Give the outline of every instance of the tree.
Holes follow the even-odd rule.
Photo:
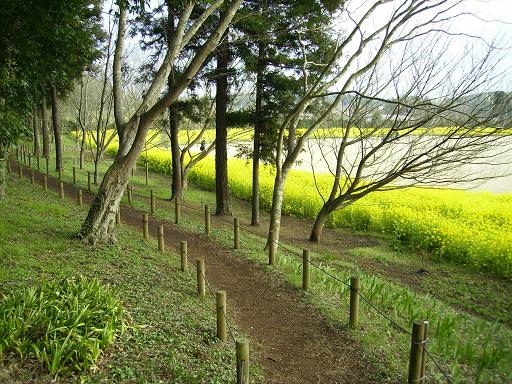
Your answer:
[[[215,171],[216,179],[216,215],[231,215],[229,203],[229,190],[228,179],[227,156],[227,117],[228,95],[228,68],[230,59],[228,35],[228,30],[226,30],[222,38],[222,42],[218,49],[216,57],[217,63],[217,67],[215,76],[216,88],[216,111],[215,116],[216,138]]]
[[[440,60],[447,46],[440,44],[451,38],[463,38],[462,34],[452,33],[443,28],[443,22],[453,21],[458,16],[457,4],[446,0],[432,0],[412,1],[405,0],[392,7],[381,1],[369,2],[355,12],[345,10],[352,25],[326,60],[322,62],[323,70],[316,80],[309,83],[305,81],[303,95],[280,125],[276,161],[276,168],[269,233],[267,244],[275,251],[278,244],[284,182],[305,143],[348,94],[353,96],[353,104],[349,110],[340,145],[337,150],[333,187],[318,217],[311,235],[312,240],[318,240],[327,215],[334,210],[342,208],[368,193],[388,187],[401,176],[412,179],[433,177],[432,167],[452,167],[471,160],[472,156],[499,142],[503,137],[495,127],[490,132],[471,129],[486,121],[478,109],[466,109],[468,96],[480,90],[489,82],[493,82],[494,46],[487,46],[482,56],[478,60],[470,49],[464,55],[468,60]],[[369,120],[377,105],[375,102],[391,104],[394,113],[387,121],[387,132],[381,140],[376,140],[376,129],[361,129],[362,122]],[[328,100],[325,107],[306,127],[304,133],[298,138],[297,126],[308,107],[317,99]],[[377,165],[390,156],[386,151],[396,149],[396,144],[404,141],[411,143],[386,172],[374,167],[368,176],[369,164]],[[452,124],[453,128],[438,136],[416,135],[426,123]],[[362,148],[359,161],[345,162],[346,151],[349,146]],[[312,65],[307,55],[303,55],[304,69]],[[389,15],[384,22],[377,22],[376,15]],[[427,137],[433,138],[425,143]]]
[[[126,120],[122,99],[123,79],[122,56],[124,48],[127,13],[126,3],[119,3],[118,30],[115,46],[113,69],[114,114],[119,140],[119,149],[114,161],[107,171],[85,221],[79,233],[79,237],[93,244],[101,242],[112,243],[115,239],[115,213],[118,209],[120,200],[129,179],[129,174],[144,146],[146,135],[152,122],[171,105],[176,102],[181,93],[185,90],[199,70],[210,53],[214,50],[243,0],[236,0],[229,3],[224,14],[209,37],[193,56],[173,88],[161,93],[163,88],[173,67],[185,47],[196,34],[203,24],[218,8],[223,2],[219,0],[209,4],[197,19],[190,23],[190,16],[195,6],[195,2],[189,1],[182,7],[172,44],[170,44],[163,60],[151,80],[140,104],[134,114]]]
[[[250,156],[252,160],[252,210],[251,225],[259,225],[259,169],[260,161],[273,163],[275,156],[278,122],[283,119],[283,114],[295,104],[303,89],[299,78],[303,64],[300,58],[305,51],[313,62],[321,62],[323,55],[331,50],[335,43],[331,35],[326,32],[333,13],[343,5],[344,1],[304,1],[300,0],[290,1],[261,0],[254,2],[248,2],[243,8],[244,22],[235,26],[242,35],[239,43],[235,45],[249,73],[255,76],[255,105],[253,115],[254,132],[253,147]],[[310,69],[309,75],[312,80],[322,68],[318,66]]]
[[[76,73],[80,73],[84,65],[95,57],[94,45],[99,31],[99,0],[77,0],[48,2],[40,0],[26,1],[14,0],[1,3],[0,10],[1,23],[0,30],[0,50],[3,54],[0,58],[0,100],[2,98],[0,150],[0,162],[4,161],[7,148],[25,136],[31,136],[30,129],[26,123],[28,116],[33,113],[52,87],[52,95],[56,96],[56,86],[69,86]],[[0,166],[0,188],[4,187],[3,166]],[[47,134],[43,138],[45,156],[48,156]],[[46,120],[43,113],[43,135]]]

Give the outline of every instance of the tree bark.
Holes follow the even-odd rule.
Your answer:
[[[258,44],[258,61],[257,66],[256,89],[255,114],[255,125],[253,145],[252,183],[252,209],[251,226],[258,226],[260,221],[259,216],[260,203],[259,194],[259,171],[261,152],[261,140],[263,133],[263,128],[264,120],[262,104],[263,92],[263,76],[265,68],[264,53],[264,45],[261,40]]]
[[[78,235],[78,237],[93,245],[100,243],[104,243],[111,244],[115,243],[115,215],[119,208],[119,204],[129,179],[130,171],[134,165],[139,152],[131,151],[128,155],[122,158],[116,160],[108,170],[103,179],[99,191],[94,200],[87,217]]]
[[[41,116],[43,144],[43,154],[46,159],[50,159],[50,151],[48,125],[48,120],[47,109],[46,100],[47,99],[43,98],[40,109],[41,109]]]
[[[52,122],[54,135],[56,156],[56,171],[62,170],[62,151],[61,134],[59,122],[57,92],[56,87],[52,85],[51,88],[51,94],[52,116]]]
[[[227,162],[227,118],[228,86],[228,77],[227,75],[229,58],[228,45],[228,36],[227,29],[223,36],[223,40],[218,49],[217,56],[216,96],[216,152],[215,159],[216,181],[216,215],[231,215],[229,204],[229,192]]]
[[[81,170],[84,168],[84,159],[85,149],[86,137],[86,133],[85,128],[82,127],[81,132],[82,136],[80,142],[79,164],[80,171]]]
[[[177,197],[181,198],[183,194],[183,188],[182,171],[181,156],[178,137],[179,129],[178,113],[175,107],[171,106],[168,110],[169,114],[170,128],[171,154],[172,158],[172,172],[171,195],[171,200]]]
[[[36,107],[33,112],[33,130],[34,146],[33,155],[36,156],[40,156],[40,152],[39,131],[39,125],[38,110]]]
[[[173,105],[168,107],[169,121],[169,130],[171,146],[171,167],[172,171],[171,194],[171,199],[181,198],[183,194],[182,169],[181,156],[178,137],[179,129],[178,109]],[[168,13],[167,36],[167,41],[168,45],[173,40],[175,32],[175,21],[173,5],[171,0],[167,0]],[[174,88],[176,84],[175,73],[174,66],[168,76],[168,89],[170,90]]]
[[[266,249],[271,246],[274,248],[274,252],[276,255],[279,240],[280,228],[280,221],[281,217],[282,207],[284,192],[284,183],[287,175],[282,173],[281,170],[277,170],[274,184],[271,215],[269,229],[269,235],[267,240]]]
[[[329,214],[333,212],[333,210],[330,205],[327,203],[322,206],[315,219],[314,225],[313,225],[309,240],[318,243],[320,240],[323,228],[326,220]]]

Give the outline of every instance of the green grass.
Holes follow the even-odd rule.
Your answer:
[[[452,374],[455,382],[506,382],[511,380],[512,362],[509,357],[512,352],[512,334],[509,327],[512,319],[512,306],[509,298],[511,285],[509,280],[478,272],[464,266],[451,265],[439,259],[434,259],[423,253],[416,253],[391,241],[387,244],[372,248],[366,247],[345,252],[326,251],[313,254],[314,259],[345,280],[354,273],[361,274],[363,281],[363,293],[408,330],[413,320],[419,318],[430,320],[433,337],[431,349],[440,358],[443,368]],[[362,327],[353,334],[362,341],[376,364],[389,373],[390,381],[405,375],[410,338],[400,334],[370,308],[362,305]],[[346,287],[314,271],[313,278],[313,290],[304,297],[322,310],[334,324],[344,326],[347,322],[348,304]],[[294,286],[300,287],[301,269],[300,260],[292,255],[280,254],[278,269],[265,268]],[[139,171],[138,176],[130,181],[137,186],[138,193],[149,197],[149,188],[154,189],[158,196],[169,196],[169,181],[164,176],[151,173],[149,187],[144,186],[144,179]],[[265,266],[266,260],[261,239],[244,233],[242,237],[242,249],[239,254]],[[391,269],[408,267],[414,269],[424,268],[430,273],[423,278],[418,286],[411,286],[406,282],[401,284],[393,276],[382,272],[385,268]],[[189,187],[186,196],[189,204],[214,203],[214,197],[212,193]],[[213,228],[212,235],[228,247],[232,244],[231,227],[227,225]],[[182,226],[198,232],[204,231],[201,215],[195,217],[182,215]],[[170,219],[174,218],[172,209],[160,207],[156,210],[159,217]],[[148,209],[148,199],[138,199],[133,203],[137,208]],[[237,215],[245,210],[235,203],[235,211]],[[432,368],[431,373],[440,380],[442,376]],[[386,244],[387,236],[380,234],[381,243]]]
[[[351,259],[341,259],[332,251],[313,253],[313,259],[329,271],[345,281],[354,274],[361,275],[363,294],[405,329],[411,330],[413,320],[424,319],[430,320],[432,340],[430,350],[441,359],[442,368],[451,374],[454,382],[500,382],[512,380],[511,372],[512,366],[509,356],[512,351],[512,333],[509,327],[501,322],[489,321],[485,318],[495,310],[498,315],[490,317],[508,323],[511,319],[508,289],[500,287],[500,283],[510,285],[505,279],[483,279],[483,275],[469,269],[435,261],[410,253],[404,255],[405,249],[394,250],[387,246],[353,248]],[[362,327],[353,333],[354,337],[362,341],[376,366],[388,373],[390,383],[398,377],[405,379],[410,341],[410,337],[399,332],[371,308],[362,303]],[[313,290],[304,297],[320,309],[335,326],[346,326],[348,314],[348,288],[313,268],[312,273]],[[262,250],[264,243],[262,238],[242,232],[240,256],[247,257],[290,284],[299,289],[301,285],[302,269],[300,255],[301,249],[286,244],[295,251],[295,255],[281,252],[277,268],[266,267],[267,255]],[[379,276],[378,266],[426,266],[431,273],[423,282],[423,286],[417,291],[398,283],[388,276]],[[457,299],[452,287],[472,286],[481,296],[489,294],[491,304],[476,298],[473,303]],[[232,247],[232,231],[230,225],[213,226],[212,236],[227,247]],[[206,192],[194,190],[187,194],[187,203],[198,207],[205,203],[213,205],[214,196]],[[201,214],[195,216],[182,214],[181,226],[201,234],[204,230]],[[158,217],[173,221],[174,215],[172,208],[159,206],[156,213]],[[148,210],[148,199],[137,198],[132,205],[143,210]],[[357,260],[369,259],[376,264],[374,268],[359,267]],[[443,376],[431,364],[430,376],[441,381]],[[450,271],[446,277],[438,279],[443,285],[437,284],[437,271]],[[137,184],[140,193],[146,194],[149,187]],[[152,182],[157,183],[159,175],[151,175]],[[461,311],[461,303],[466,303],[465,311]],[[436,295],[429,294],[429,290],[435,291]],[[472,316],[473,311],[481,316]],[[484,283],[477,285],[478,280]]]
[[[43,282],[58,282],[67,276],[81,274],[90,279],[96,278],[103,284],[108,284],[131,316],[133,327],[103,352],[94,368],[79,378],[84,382],[96,383],[105,382],[158,383],[163,382],[190,383],[220,383],[233,382],[235,375],[234,347],[229,343],[220,346],[215,337],[215,310],[213,298],[202,300],[195,295],[195,275],[179,273],[179,256],[169,252],[162,255],[156,251],[156,243],[143,241],[139,233],[120,225],[117,232],[118,245],[92,248],[73,238],[86,214],[86,207],[76,207],[72,200],[62,200],[53,192],[44,193],[39,186],[31,186],[28,180],[9,176],[7,198],[0,206],[0,292],[6,294]],[[21,359],[13,354],[7,352],[0,367],[0,382],[21,383],[50,383],[55,376],[45,373],[41,365],[32,359]],[[253,376],[258,377],[258,369],[255,365]],[[71,378],[63,378],[61,382],[69,382]]]

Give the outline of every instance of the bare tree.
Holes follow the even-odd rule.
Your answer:
[[[146,134],[155,118],[173,104],[190,83],[205,61],[217,45],[243,0],[235,0],[228,3],[214,29],[202,46],[198,48],[195,54],[190,60],[182,75],[175,83],[173,87],[162,93],[163,88],[174,65],[184,48],[205,22],[222,4],[223,0],[218,0],[209,4],[193,22],[188,22],[196,4],[195,1],[187,1],[179,17],[173,39],[161,64],[148,87],[136,112],[127,119],[122,99],[123,79],[122,57],[124,48],[127,13],[126,4],[119,2],[118,31],[113,62],[113,80],[114,114],[119,141],[119,150],[113,163],[107,171],[100,186],[99,190],[79,233],[79,237],[91,243],[105,242],[110,243],[115,241],[115,213],[119,208],[119,203],[127,184],[130,172],[144,146]]]
[[[461,0],[404,0],[397,2],[375,1],[366,3],[351,12],[349,3],[343,12],[344,26],[351,25],[328,60],[323,63],[311,63],[304,54],[302,79],[304,92],[300,100],[280,125],[270,227],[267,245],[275,250],[278,244],[284,182],[305,144],[317,130],[340,106],[346,117],[342,138],[337,143],[332,162],[333,186],[318,217],[310,237],[317,242],[328,214],[349,204],[370,192],[405,185],[398,180],[450,182],[445,176],[441,177],[438,171],[456,167],[473,159],[478,160],[475,156],[503,139],[499,128],[472,130],[488,119],[481,109],[472,104],[473,93],[480,92],[487,82],[492,81],[494,46],[487,46],[478,59],[475,49],[469,49],[462,55],[465,62],[445,62],[442,52],[441,42],[458,37],[467,37],[444,28],[445,23],[453,21],[461,14],[458,10]],[[297,127],[308,107],[321,98],[324,102],[321,111],[308,123],[302,136],[297,136]],[[382,104],[391,105],[391,112],[379,128],[367,128],[369,119]],[[325,69],[314,81],[308,82],[309,67],[321,64]],[[435,135],[425,127],[435,125],[450,126],[446,131]],[[341,105],[344,100],[350,103],[345,106]],[[354,155],[353,147],[360,156]]]

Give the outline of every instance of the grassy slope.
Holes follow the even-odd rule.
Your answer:
[[[111,284],[132,316],[132,323],[136,326],[107,350],[101,358],[96,371],[88,375],[87,382],[135,382],[224,383],[234,380],[235,365],[232,345],[218,346],[215,335],[214,304],[210,298],[206,301],[199,300],[195,294],[195,280],[193,275],[179,273],[179,257],[171,253],[160,254],[155,250],[156,245],[142,240],[140,234],[121,226],[118,231],[119,245],[93,249],[73,239],[74,234],[85,217],[86,207],[76,207],[69,199],[61,200],[53,193],[44,194],[38,186],[31,186],[27,179],[19,180],[11,176],[9,180],[7,200],[0,206],[0,292],[4,293],[16,288],[38,283],[43,280],[58,280],[65,276],[79,274],[98,278],[101,282]],[[9,357],[0,368],[0,382],[19,383],[30,381],[44,383],[52,381],[50,376],[41,375],[38,369],[30,364]]]
[[[510,324],[512,317],[512,306],[510,300],[510,281],[431,259],[428,255],[417,255],[406,249],[390,249],[385,239],[382,246],[351,250],[341,257],[331,252],[315,253],[313,257],[345,275],[356,273],[366,273],[365,278],[372,281],[371,275],[376,274],[382,276],[376,281],[385,293],[376,296],[377,304],[387,311],[402,313],[403,308],[418,310],[418,314],[430,311],[449,314],[450,319],[459,318],[459,324],[445,327],[453,334],[442,345],[433,348],[449,357],[443,365],[461,379],[470,382],[475,373],[474,368],[468,367],[465,356],[475,354],[483,357],[483,365],[492,360],[495,346],[498,352],[499,368],[495,366],[481,376],[484,383],[488,380],[502,380],[506,377],[511,380],[509,367],[512,362],[506,357],[512,347],[512,339],[509,327],[503,328],[499,323]],[[396,337],[386,322],[366,308],[363,316],[364,322],[361,333],[356,335],[366,342],[370,353],[389,369],[391,377],[404,372],[404,363],[407,359],[408,337]],[[337,325],[346,323],[346,303],[340,304],[339,289],[334,285],[318,276],[313,295],[309,296]],[[392,277],[380,273],[380,269],[400,269],[403,265],[416,269],[425,267],[430,273],[421,280],[421,292],[431,292],[435,299],[430,296],[416,295]],[[283,262],[276,272],[294,285],[300,284],[300,266],[286,258],[282,258]],[[261,251],[262,244],[254,238],[242,236],[244,250],[240,253],[259,262],[265,262],[265,256]],[[214,194],[189,187],[186,199],[191,203],[214,203]],[[150,174],[151,188],[160,196],[169,196],[168,179],[158,174]],[[138,176],[130,182],[136,185],[140,194],[149,195],[149,188],[144,186],[143,172],[139,170]],[[222,229],[216,229],[212,232],[221,241],[230,243],[230,226]],[[202,232],[202,221],[184,216],[183,225]],[[458,345],[458,333],[468,324],[472,327],[464,345]],[[497,324],[488,323],[460,313],[460,309],[490,319],[498,320]],[[172,208],[158,209],[158,216],[173,218]],[[234,202],[236,216],[243,211],[242,204]],[[147,202],[137,199],[136,206],[147,209]],[[485,344],[490,347],[487,352],[478,347]],[[420,303],[419,307],[407,305],[413,301]],[[86,179],[82,176],[78,183],[85,185]],[[408,328],[406,319],[402,318],[400,322]],[[458,361],[449,367],[449,361]],[[71,169],[71,162],[68,162],[67,170]],[[70,180],[70,171],[65,177]],[[382,359],[382,353],[387,359]],[[381,239],[387,237],[379,235]]]

